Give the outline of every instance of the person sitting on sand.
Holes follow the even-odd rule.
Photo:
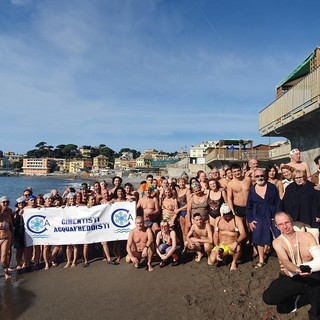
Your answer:
[[[293,227],[293,221],[290,215],[284,212],[279,212],[275,214],[275,222],[277,227],[280,231],[281,235],[273,241],[273,246],[282,265],[281,269],[282,271],[277,279],[273,280],[269,287],[263,292],[263,301],[269,305],[276,305],[278,313],[292,313],[304,305],[311,304],[311,309],[308,311],[309,319],[320,319],[320,247],[311,233],[302,231],[295,231]]]
[[[196,256],[195,261],[199,263],[205,251],[208,256],[208,264],[210,265],[212,264],[209,258],[211,251],[213,247],[213,239],[211,227],[209,223],[205,223],[200,213],[195,213],[193,216],[194,223],[191,227],[186,237],[185,245],[189,250],[197,253],[197,258]]]
[[[137,216],[135,220],[136,227],[129,233],[129,235],[126,248],[127,252],[126,261],[128,263],[132,262],[135,267],[138,268],[140,263],[142,263],[146,259],[148,259],[147,264],[149,272],[154,270],[151,263],[154,252],[153,235],[151,229],[145,226],[143,217]]]
[[[178,245],[178,239],[175,231],[170,228],[170,223],[166,220],[162,220],[160,224],[161,231],[157,233],[156,242],[156,251],[161,259],[160,268],[164,267],[168,264],[170,259],[172,259],[172,266],[177,266],[179,263],[179,257],[178,252],[182,251],[181,250],[181,246]]]
[[[231,254],[233,257],[232,263],[230,269],[232,271],[237,269],[237,263],[241,255],[241,245],[242,241],[246,238],[246,234],[244,226],[243,221],[240,217],[233,215],[231,209],[227,205],[223,204],[220,209],[221,216],[215,219],[214,232],[214,236],[213,236],[215,248],[212,251],[209,258],[212,264],[217,261],[221,260]]]

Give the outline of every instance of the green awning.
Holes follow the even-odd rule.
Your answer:
[[[315,57],[315,51],[314,51],[293,71],[285,78],[279,83],[276,85],[276,89],[277,89],[285,84],[289,84],[288,83],[305,76],[310,73],[310,60]]]

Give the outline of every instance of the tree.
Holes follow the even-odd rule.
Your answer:
[[[35,146],[35,147],[40,149],[44,147],[44,145],[48,144],[45,142],[40,142],[36,145]]]

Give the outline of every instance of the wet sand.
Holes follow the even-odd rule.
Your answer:
[[[136,269],[122,260],[120,266],[112,266],[100,260],[91,261],[90,266],[84,269],[80,263],[75,269],[63,269],[63,263],[49,271],[41,270],[20,275],[13,274],[11,281],[5,281],[3,277],[0,278],[0,319],[10,320],[15,319],[118,319],[225,319],[261,319],[265,320],[288,319],[300,320],[307,319],[307,312],[309,306],[304,307],[294,314],[284,315],[277,314],[275,308],[264,304],[262,300],[262,293],[272,280],[277,277],[279,269],[278,260],[272,256],[265,267],[258,269],[253,268],[254,262],[250,261],[240,265],[238,271],[230,272],[229,266],[209,267],[203,258],[199,264],[191,260],[176,267],[169,265],[164,268],[160,269],[156,261],[153,273],[142,269]]]

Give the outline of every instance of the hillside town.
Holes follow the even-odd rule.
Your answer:
[[[258,160],[262,164],[272,162],[277,163],[286,161],[289,157],[289,152],[291,147],[290,143],[283,141],[269,145],[259,145],[253,146],[253,140],[230,139],[226,140],[204,141],[195,146],[191,146],[188,152],[182,148],[181,152],[169,153],[152,149],[147,149],[142,153],[126,148],[122,149],[118,154],[112,154],[108,157],[101,152],[92,152],[92,150],[99,150],[99,147],[92,148],[87,146],[75,148],[74,156],[61,157],[49,156],[41,156],[41,152],[37,154],[29,151],[26,155],[19,155],[12,152],[4,152],[0,151],[0,166],[2,175],[25,175],[32,176],[65,175],[101,177],[115,174],[135,177],[150,172],[160,175],[180,176],[184,172],[190,175],[195,175],[199,170],[208,171],[215,167],[220,168],[224,165],[229,165],[233,162],[244,163],[253,158]],[[40,143],[39,150],[48,150],[46,143]],[[44,155],[49,152],[43,152]],[[34,155],[31,157],[27,155]]]

